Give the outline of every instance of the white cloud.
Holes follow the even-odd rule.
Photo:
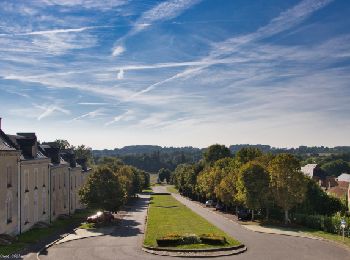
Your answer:
[[[37,120],[41,121],[40,120],[47,117],[51,115],[55,112],[60,112],[64,114],[69,115],[70,113],[70,111],[62,108],[56,105],[52,105],[44,106],[36,105],[34,106],[44,111],[37,117]]]
[[[73,118],[72,121],[80,120],[86,118],[95,118],[99,116],[104,115],[103,110],[104,109],[96,109],[98,110],[91,111],[87,113],[77,117]]]
[[[128,38],[144,30],[150,26],[155,22],[169,20],[174,18],[181,14],[181,13],[202,1],[203,0],[169,0],[161,3],[155,6],[149,10],[143,13],[139,19],[134,23],[132,29],[125,35],[117,41],[115,45],[117,46],[113,48],[112,53],[113,56],[116,56],[120,54],[117,50],[118,48],[122,47],[123,42]],[[124,46],[121,52],[125,52]]]
[[[133,119],[133,116],[132,116],[134,112],[131,110],[127,110],[127,111],[113,118],[112,120],[105,123],[105,126],[109,126],[110,125],[118,122],[122,120],[129,120]]]
[[[120,69],[117,75],[117,79],[121,80],[122,79],[124,78],[124,70],[122,69]]]
[[[112,52],[112,56],[113,56],[115,57],[121,55],[124,51],[125,53],[125,48],[123,46],[119,45],[120,46],[116,46],[113,50]]]
[[[270,21],[267,25],[260,28],[255,32],[253,33],[237,37],[230,38],[227,40],[213,45],[213,49],[208,56],[198,61],[199,64],[203,63],[202,67],[193,68],[189,68],[166,79],[153,84],[138,92],[137,95],[143,94],[148,92],[159,86],[184,76],[188,76],[193,73],[197,73],[201,70],[216,63],[212,61],[229,55],[238,54],[238,52],[243,46],[255,41],[263,39],[284,31],[289,29],[303,21],[316,11],[331,3],[334,0],[304,0],[290,9],[283,12],[278,16]]]

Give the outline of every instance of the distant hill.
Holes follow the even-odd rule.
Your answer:
[[[157,173],[160,168],[167,168],[171,170],[175,169],[177,165],[184,163],[196,163],[202,158],[202,154],[205,149],[190,147],[163,147],[155,145],[134,145],[130,146],[126,146],[122,148],[116,148],[112,150],[105,149],[103,150],[92,150],[95,159],[106,156],[119,158],[126,164],[131,165],[151,173]],[[350,153],[350,146],[338,146],[333,148],[323,147],[325,146],[315,147],[300,146],[297,148],[276,148],[269,145],[258,144],[254,145],[246,144],[236,144],[229,147],[232,154],[234,154],[241,149],[245,147],[254,147],[259,149],[266,153],[270,152],[275,154],[285,152],[301,156],[306,155],[323,155],[327,156],[333,154]]]

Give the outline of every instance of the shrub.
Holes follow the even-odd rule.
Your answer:
[[[345,229],[350,229],[350,217],[343,217],[339,214],[336,214],[332,216],[314,215],[299,214],[295,214],[294,219],[295,223],[314,229],[320,230],[331,233],[339,233],[340,231],[340,227],[341,219],[345,219],[345,220],[347,224],[347,228]]]
[[[227,243],[226,238],[223,236],[218,236],[214,234],[204,234],[200,236],[200,238],[201,242],[206,244],[213,245],[223,245]]]
[[[175,234],[169,234],[169,235],[162,237],[158,239],[156,239],[158,246],[163,247],[170,246],[174,246],[181,245],[183,242],[183,237],[179,235]]]

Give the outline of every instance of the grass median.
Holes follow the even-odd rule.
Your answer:
[[[212,234],[218,236],[225,236],[227,243],[222,246],[226,247],[240,245],[241,243],[228,235],[224,232],[216,227],[200,216],[195,213],[170,195],[156,195],[156,194],[151,197],[151,201],[148,214],[147,224],[147,228],[144,243],[147,246],[158,247],[156,239],[172,234],[183,235],[194,234],[199,236],[203,234]],[[218,247],[218,245],[214,245],[202,243],[197,243],[195,244],[177,245],[176,248],[191,249],[213,248]]]

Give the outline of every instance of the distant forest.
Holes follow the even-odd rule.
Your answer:
[[[191,147],[164,147],[153,145],[136,145],[132,146],[128,146],[118,149],[118,148],[111,150],[106,149],[102,150],[92,150],[95,161],[102,157],[116,157],[122,160],[126,164],[130,165],[151,173],[157,173],[162,168],[166,168],[172,171],[180,164],[192,164],[201,160],[205,148],[203,149]],[[231,145],[229,148],[232,154],[234,154],[242,148],[247,147],[254,147],[259,149],[265,153],[271,153],[275,154],[284,152],[291,153],[298,156],[304,163],[318,162],[317,157],[328,157],[332,154],[341,154],[350,153],[350,146],[338,146],[333,148],[323,147],[314,147],[300,146],[297,148],[275,148],[268,145],[256,145],[241,144],[237,145]]]

